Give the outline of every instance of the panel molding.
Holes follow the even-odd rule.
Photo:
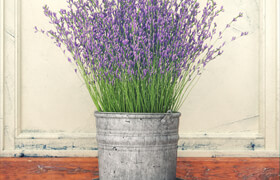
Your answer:
[[[9,151],[2,151],[0,157],[96,157],[99,155],[98,154],[97,150],[11,150]],[[184,151],[180,151],[179,149],[178,153],[178,157],[279,157],[279,152],[274,150],[275,151],[265,150],[251,151],[249,154],[248,151],[235,151],[227,150],[229,151],[221,150],[210,150],[204,151],[206,150]]]
[[[95,139],[96,137],[96,133],[20,133],[17,137],[17,139],[72,139],[86,139],[84,138],[91,139],[89,138]]]
[[[4,145],[4,130],[3,132],[4,126],[4,105],[4,0],[0,0],[0,154],[3,149]]]
[[[278,157],[280,157],[280,123],[280,82],[279,84],[280,78],[280,49],[279,51],[280,45],[280,1],[277,1],[277,8],[278,6],[277,13],[278,11],[277,16],[277,29],[278,33],[277,34],[278,39],[277,46],[277,57],[278,61],[277,70],[277,83],[278,81],[277,88],[277,98],[276,102],[277,110],[276,125],[277,129],[276,136],[276,145],[278,148]]]
[[[15,90],[16,88],[15,97],[15,116],[14,114],[15,120],[15,137],[16,137],[20,134],[21,130],[21,106],[20,107],[21,103],[21,70],[21,0],[15,0],[15,45]]]
[[[1,155],[5,151],[14,149],[14,91],[15,93],[14,84],[14,59],[14,44],[15,40],[14,29],[15,29],[14,24],[14,1],[1,0],[2,9],[3,9],[1,16],[2,22],[2,31],[1,35],[3,38],[1,41],[2,45],[1,50],[3,53],[1,58],[2,69],[1,70],[2,90],[1,94],[3,95],[1,103],[3,103],[3,106],[1,106],[2,112],[3,117],[1,125],[2,138],[1,151],[2,149]],[[9,11],[6,10],[9,9]]]
[[[277,44],[277,24],[280,22],[277,22],[277,2],[278,1],[274,0],[269,2],[266,1],[265,7],[266,9],[266,21],[265,28],[266,26],[265,37],[265,46],[266,68],[266,72],[265,76],[266,80],[266,84],[265,113],[265,134],[266,140],[265,145],[267,150],[279,149],[278,145],[277,130],[279,131],[279,127],[277,125],[277,119],[279,111],[277,108],[279,104],[279,97],[277,97],[279,94],[279,87],[278,89],[279,81],[279,77],[277,72],[279,69],[279,62],[277,58],[277,49],[278,51]]]
[[[259,54],[260,58],[259,67],[259,132],[264,138],[265,134],[265,130],[266,106],[265,102],[266,98],[266,69],[267,71],[266,62],[266,55],[265,57],[266,51],[266,43],[265,45],[266,38],[264,34],[265,34],[266,30],[266,19],[265,15],[267,12],[265,6],[266,8],[266,2],[265,0],[261,0],[260,3],[260,10],[261,14],[259,19],[260,27],[260,42],[261,40],[262,44],[260,44],[260,50]]]
[[[97,156],[96,133],[54,133],[50,132],[46,133],[28,132],[21,131],[21,114],[20,110],[21,98],[21,76],[21,0],[8,1],[6,0],[0,0],[1,17],[0,42],[0,79],[0,131],[0,156],[19,156],[23,153],[27,156]],[[261,0],[261,5],[260,26],[262,27],[260,33],[262,43],[260,46],[262,50],[260,53],[259,99],[260,104],[259,109],[260,116],[259,121],[259,132],[247,134],[242,133],[226,134],[215,133],[211,134],[189,133],[182,133],[180,136],[178,156],[193,157],[229,156],[260,157],[260,156],[273,157],[278,156],[279,147],[277,135],[279,131],[277,124],[279,117],[279,110],[277,110],[279,103],[279,63],[277,63],[276,36],[276,8],[277,0],[268,1]],[[14,7],[13,12],[13,17],[7,17],[5,10],[5,3],[10,7]],[[13,40],[13,48],[7,52],[4,46],[7,40]],[[14,21],[8,22],[8,26],[14,29],[6,30],[5,18],[13,18]],[[10,53],[13,52],[13,57],[6,58],[5,53]],[[8,66],[4,66],[5,61],[14,60]],[[10,105],[10,109],[5,114],[4,107]],[[5,67],[11,68],[7,73]],[[14,38],[13,35],[10,31],[14,31]],[[11,86],[14,92],[11,92]],[[230,148],[229,144],[234,147]],[[14,85],[7,83],[8,81]]]

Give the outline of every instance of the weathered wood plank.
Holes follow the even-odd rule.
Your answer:
[[[280,176],[279,167],[279,158],[178,158],[177,171],[177,178],[198,180],[211,179],[215,180],[224,179],[243,179],[248,180],[252,179],[269,180],[279,180]],[[30,179],[45,179],[49,180],[58,179],[67,179],[71,180],[77,179],[81,180],[98,178],[98,158],[0,158],[0,179],[6,180],[11,179],[29,180]]]
[[[280,176],[279,175],[279,158],[178,158],[177,169],[177,176],[184,179],[197,179],[195,180],[210,179],[216,180],[223,179],[241,179],[245,180],[249,179],[270,180],[279,180]]]
[[[34,179],[38,180],[41,179],[52,180],[57,179],[78,180],[76,179],[83,180],[87,180],[95,178],[98,178],[98,162],[97,158],[0,158],[0,180],[17,179],[24,180]]]

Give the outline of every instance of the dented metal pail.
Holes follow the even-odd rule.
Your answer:
[[[97,132],[98,153],[99,173],[100,180],[176,180],[176,175],[177,144],[179,138],[178,133],[178,129],[180,113],[111,113],[95,112]]]

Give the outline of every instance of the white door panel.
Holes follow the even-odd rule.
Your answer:
[[[2,156],[17,156],[21,153],[31,156],[97,156],[97,147],[95,137],[95,120],[93,115],[95,108],[84,84],[79,75],[74,72],[74,66],[67,61],[67,55],[53,43],[51,39],[40,33],[34,33],[34,26],[45,29],[53,28],[43,13],[42,5],[48,4],[52,10],[58,10],[66,7],[65,0],[0,0],[0,21],[1,25],[0,34],[0,66],[0,102],[1,107],[0,114],[0,152]],[[194,88],[180,110],[182,114],[180,125],[179,156],[277,156],[277,147],[279,151],[277,131],[279,134],[277,100],[279,91],[278,82],[276,38],[276,0],[269,1],[255,0],[234,0],[228,1],[216,0],[219,5],[223,4],[226,11],[223,15],[218,17],[218,24],[221,29],[242,11],[245,15],[228,30],[226,37],[230,39],[225,48],[224,54],[209,64],[198,83]],[[237,36],[243,31],[248,31],[249,35],[230,43],[231,36]]]

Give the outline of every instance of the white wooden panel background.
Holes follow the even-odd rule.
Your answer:
[[[93,114],[95,107],[91,101],[85,86],[61,50],[56,47],[50,39],[40,34],[34,34],[34,26],[36,25],[45,29],[51,28],[47,19],[43,14],[42,5],[47,4],[55,11],[66,6],[65,0],[0,0],[0,123],[0,156],[97,156],[97,147],[95,137],[95,122]],[[279,64],[277,58],[277,0],[233,0],[227,1],[217,0],[218,4],[223,4],[226,10],[223,16],[219,17],[218,23],[222,29],[238,12],[244,12],[244,17],[229,30],[228,34],[237,35],[242,31],[249,31],[248,36],[227,45],[224,54],[209,65],[198,83],[181,109],[182,115],[180,125],[179,156],[257,156],[279,156]]]

